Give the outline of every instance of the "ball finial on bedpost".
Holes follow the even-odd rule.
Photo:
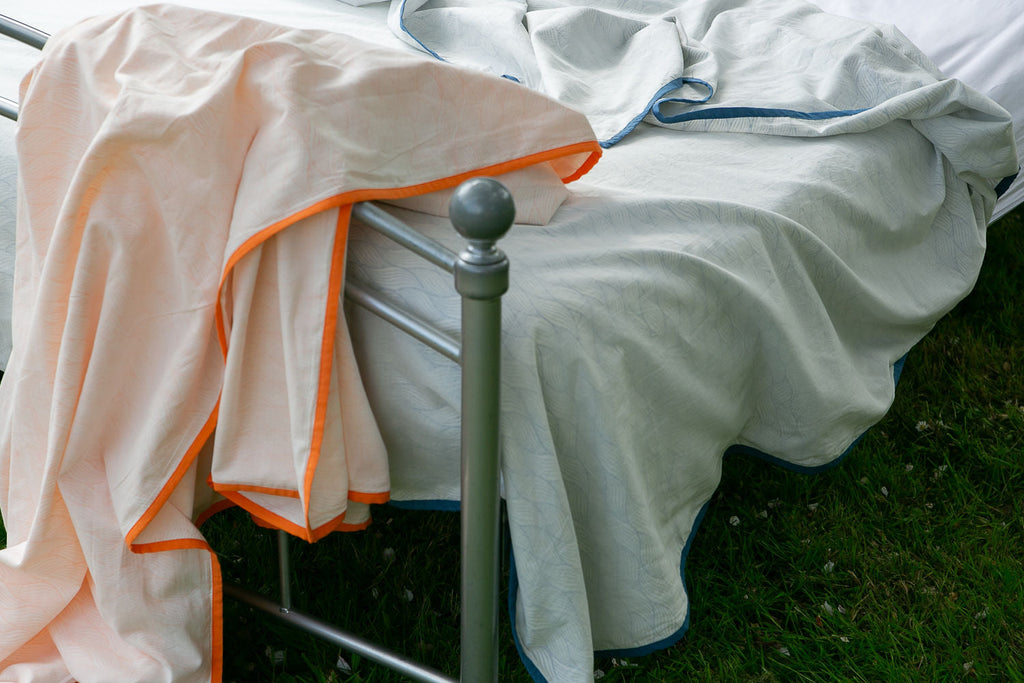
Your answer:
[[[510,228],[515,219],[515,208],[512,196],[505,186],[495,179],[479,177],[464,181],[453,194],[449,207],[450,220],[458,232],[464,237],[472,242],[493,242],[501,239]]]
[[[474,178],[462,183],[455,191],[449,205],[449,218],[456,229],[467,241],[465,248],[460,251],[454,269],[456,290],[465,298],[476,299],[488,299],[499,298],[508,288],[509,263],[504,253],[495,244],[510,229],[515,217],[515,209],[513,199],[507,188],[498,181],[488,178]]]

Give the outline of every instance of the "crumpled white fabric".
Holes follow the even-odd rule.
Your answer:
[[[734,445],[761,451],[796,467],[816,468],[834,461],[892,404],[895,363],[973,286],[985,249],[984,231],[1001,180],[1018,169],[1010,116],[994,102],[942,75],[898,32],[824,14],[805,3],[786,2],[680,2],[673,15],[709,53],[703,63],[716,65],[715,96],[706,102],[664,102],[657,125],[637,125],[578,186],[547,229],[516,232],[502,241],[513,266],[513,287],[507,295],[503,409],[504,481],[517,574],[514,615],[520,645],[538,680],[583,682],[592,678],[592,650],[633,653],[680,637],[690,608],[679,566],[702,509],[717,487],[723,452]],[[403,499],[451,499],[454,462],[438,461],[452,428],[428,435],[407,426],[453,413],[457,403],[447,388],[453,372],[357,312],[360,361],[382,385],[400,387],[400,401],[374,389],[395,469],[394,494]],[[365,235],[357,245],[359,276],[431,284],[428,275]],[[472,53],[440,28],[450,9],[453,27],[476,16],[461,5],[431,3],[418,10],[437,36],[452,45],[438,55],[456,62]],[[451,321],[427,296],[405,299],[419,315]],[[526,31],[507,3],[489,26]],[[483,50],[488,33],[477,31],[466,46]],[[663,21],[665,7],[655,3],[647,22]],[[608,78],[626,83],[631,70]],[[501,64],[486,63],[500,77]]]
[[[536,89],[587,115],[602,144],[612,144],[633,129],[659,95],[682,88],[682,76],[714,79],[714,66],[706,63],[708,55],[700,44],[687,38],[684,26],[674,19],[669,2],[653,2],[633,7],[617,2],[578,2],[510,0],[483,2],[472,0],[392,0],[387,21],[391,30],[408,44],[444,60],[475,67]],[[692,96],[702,97],[703,87],[698,86]]]

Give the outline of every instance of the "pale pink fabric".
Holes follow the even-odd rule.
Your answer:
[[[223,494],[266,521],[312,540],[340,526],[360,527],[366,520],[366,503],[387,498],[387,460],[362,390],[338,306],[350,203],[368,198],[399,198],[451,187],[465,177],[547,163],[565,181],[583,174],[600,154],[584,117],[512,83],[336,35],[292,30],[245,19],[161,5],[85,22],[55,36],[23,85],[18,140],[21,185],[14,309],[14,350],[0,392],[0,502],[9,546],[0,552],[0,681],[206,681],[220,678],[220,594],[217,561],[192,521]]]

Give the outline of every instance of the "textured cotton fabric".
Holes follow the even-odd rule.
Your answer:
[[[892,405],[897,362],[973,287],[985,250],[985,229],[1003,179],[1018,170],[1010,115],[960,81],[945,79],[899,31],[829,15],[798,1],[641,3],[500,2],[490,22],[478,3],[394,1],[391,7],[414,48],[417,38],[438,57],[503,77],[523,65],[562,64],[563,70],[521,80],[588,113],[600,138],[615,128],[590,95],[632,93],[617,120],[644,119],[613,145],[559,211],[550,227],[516,231],[502,242],[513,264],[513,286],[506,298],[502,473],[514,554],[513,617],[521,650],[537,681],[591,681],[593,650],[632,655],[675,642],[690,624],[684,574],[686,549],[719,482],[723,454],[730,449],[760,452],[794,468],[812,470],[836,461]],[[425,430],[443,414],[454,425],[453,371],[356,311],[353,332],[393,463],[395,499],[455,499],[456,463],[433,457],[449,448],[450,430]],[[690,82],[681,92],[651,93],[644,62],[632,42],[581,43],[583,34],[607,36],[626,26],[660,26],[658,55],[683,55],[684,73],[714,87],[706,101]],[[371,235],[361,236],[353,252],[353,277],[431,284],[429,276]],[[445,317],[443,305],[418,295],[406,302],[425,317]]]
[[[955,82],[944,83],[917,50],[893,30],[818,16],[798,2],[580,2],[641,25],[674,11],[675,40],[700,40],[709,52],[683,59],[684,65],[717,65],[715,78],[694,71],[718,93],[706,101],[666,103],[668,117],[727,106],[779,105],[783,93],[814,95],[807,104],[788,96],[784,108],[807,113],[827,100],[805,86],[819,83],[845,97],[842,107],[874,107],[863,115],[822,118],[731,116],[666,124],[648,111],[651,95],[627,99],[626,123],[645,115],[583,180],[548,225],[517,229],[501,242],[512,261],[512,286],[505,300],[503,431],[504,477],[515,562],[514,619],[522,650],[537,680],[592,681],[592,649],[632,654],[675,641],[689,624],[683,572],[687,544],[717,484],[723,451],[735,445],[775,455],[790,465],[812,468],[835,461],[865,428],[879,419],[893,399],[895,363],[973,286],[985,250],[985,225],[1000,177],[1016,170],[1007,116]],[[357,309],[351,330],[360,370],[389,452],[392,498],[430,503],[458,499],[458,367]],[[457,330],[450,280],[374,234],[358,234],[350,245],[348,275],[389,284],[410,309]],[[482,45],[520,46],[497,33],[437,33],[469,42],[437,54],[456,64]],[[776,42],[767,46],[744,42],[773,26],[746,27],[742,19],[750,4],[764,17],[769,8],[799,22],[775,22]],[[446,221],[409,213],[404,216],[451,246],[459,246]],[[734,98],[733,77],[770,84],[751,102]],[[429,7],[410,1],[407,8],[429,23],[427,11],[477,3],[433,0]],[[507,15],[513,3],[480,3],[506,12],[482,27],[521,30]],[[808,64],[825,65],[806,74],[800,55],[810,44],[831,50]],[[708,93],[692,82],[667,98],[700,100]],[[325,3],[309,0],[314,12],[294,21],[320,21]],[[749,59],[781,44],[789,48],[774,59]],[[894,80],[870,88],[880,63]],[[496,82],[526,73],[490,68]],[[800,33],[801,21],[822,22],[818,31]],[[270,11],[263,4],[231,2],[253,12]],[[363,10],[383,21],[385,7],[370,5]],[[528,3],[558,10],[569,2]],[[367,29],[372,40],[399,41]],[[598,44],[599,52],[615,55],[614,45]],[[609,78],[629,79],[614,69]]]
[[[351,204],[361,199],[406,197],[449,187],[470,176],[543,164],[565,181],[583,174],[600,154],[585,118],[521,87],[345,37],[167,6],[155,6],[82,23],[50,39],[41,62],[23,82],[18,136],[20,200],[14,303],[14,350],[0,392],[0,502],[8,545],[0,554],[0,681],[204,681],[220,679],[220,584],[217,562],[192,520],[230,500],[262,521],[312,541],[335,529],[365,527],[368,503],[388,500],[388,461],[357,370],[339,307]]]

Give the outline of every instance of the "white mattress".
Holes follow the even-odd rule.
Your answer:
[[[529,661],[551,681],[586,680],[590,649],[627,650],[680,636],[689,604],[680,577],[680,556],[719,477],[722,451],[734,444],[769,453],[808,469],[830,463],[888,408],[894,388],[894,365],[972,287],[984,250],[984,231],[976,219],[982,205],[937,160],[929,140],[899,122],[871,134],[819,138],[706,132],[689,135],[643,124],[581,180],[550,226],[518,226],[502,244],[511,257],[513,286],[506,298],[503,401],[505,478],[517,573],[528,588],[517,595],[516,621]],[[359,310],[350,311],[350,322],[368,392],[389,448],[394,497],[406,500],[448,501],[457,498],[458,368]],[[386,284],[404,304],[454,332],[457,306],[449,277],[418,262],[373,234],[355,230],[351,240],[350,277]],[[302,26],[338,27],[352,11],[379,23],[360,35],[399,44],[383,27],[384,4],[357,10],[326,0],[262,3],[225,0],[200,3]],[[88,11],[35,0],[17,0],[5,10],[48,31]],[[454,247],[456,238],[444,220],[403,212],[418,227]],[[1019,106],[1007,92],[1022,79],[980,82],[997,69],[971,68],[979,90],[998,88],[1005,106]],[[88,7],[110,10],[134,4],[104,0]],[[1013,39],[999,57],[999,67],[1013,63]],[[992,12],[970,18],[995,22]]]
[[[1024,150],[1024,61],[1021,56],[1024,43],[1024,8],[1018,0],[987,0],[981,5],[960,0],[909,1],[883,0],[813,0],[823,10],[840,15],[874,22],[894,24],[948,76],[958,78],[996,101],[1012,114],[1015,122],[1015,134],[1018,150]],[[996,220],[1024,200],[1024,178],[1018,177],[997,205],[992,220]]]

